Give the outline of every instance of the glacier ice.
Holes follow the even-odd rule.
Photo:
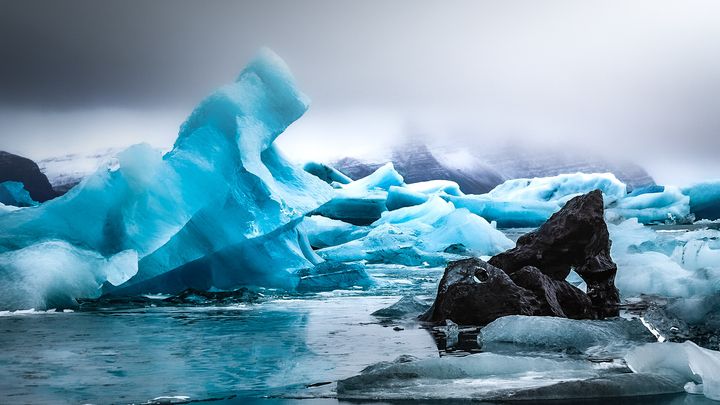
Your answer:
[[[401,356],[393,362],[382,362],[369,366],[358,375],[339,381],[337,387],[337,394],[340,399],[370,399],[377,400],[422,399],[472,399],[477,400],[498,398],[520,390],[545,386],[564,381],[580,380],[598,376],[598,371],[590,362],[566,359],[552,359],[524,356],[511,356],[492,353],[479,353],[461,357],[447,357],[423,359],[419,360],[409,356]]]
[[[688,196],[690,200],[690,210],[696,219],[702,219],[713,220],[720,219],[720,180],[697,183],[682,189],[682,193]]]
[[[134,251],[140,261],[108,277],[116,280],[137,270],[134,276],[113,292],[135,291],[172,293],[187,287],[228,288],[236,283],[292,288],[299,284],[298,270],[311,268],[323,260],[312,252],[303,233],[296,229],[303,216],[331,199],[333,190],[330,185],[286,161],[273,144],[276,137],[305,112],[309,101],[296,87],[287,66],[269,50],[263,50],[243,71],[234,83],[221,88],[203,101],[182,126],[173,149],[165,155],[147,145],[136,145],[118,154],[106,168],[101,168],[64,196],[35,208],[28,208],[0,216],[0,254],[6,254],[0,273],[9,283],[15,267],[13,254],[27,248],[32,251],[48,241],[59,240],[72,245],[72,249],[95,252],[108,260],[121,252]],[[88,284],[76,290],[97,297],[100,278],[84,277]],[[75,266],[59,266],[55,273],[77,281]],[[107,267],[101,260],[96,263],[91,274],[104,274]],[[3,296],[0,306],[5,308],[18,307],[19,303]],[[50,294],[57,289],[48,284],[45,293]]]
[[[302,167],[305,171],[319,178],[327,183],[332,185],[333,183],[340,184],[348,184],[353,181],[347,176],[336,169],[323,163],[315,162],[308,162]]]
[[[659,374],[682,378],[686,381],[685,390],[689,393],[705,395],[708,399],[720,400],[720,352],[702,348],[688,341],[683,343],[672,343],[668,342],[647,344],[634,349],[625,356],[626,363],[633,372]]]
[[[689,297],[715,294],[720,291],[720,234],[718,230],[702,229],[680,233],[658,232],[642,224],[636,219],[630,219],[617,224],[608,224],[612,242],[611,254],[618,266],[615,282],[623,297],[631,297],[643,294],[652,294],[670,297]]]
[[[397,186],[391,186],[388,191],[385,204],[387,209],[392,211],[401,208],[419,205],[428,200],[430,196],[421,192],[411,190],[410,188]]]
[[[635,218],[642,223],[684,222],[690,215],[689,197],[681,193],[677,187],[665,186],[662,191],[646,192],[634,195],[632,194],[618,200],[608,208],[606,217],[611,220]]]
[[[621,318],[606,320],[575,320],[566,318],[512,315],[499,318],[482,328],[478,338],[482,340],[482,345],[486,348],[493,343],[508,343],[520,345],[535,346],[557,349],[574,349],[584,351],[597,345],[604,352],[618,350],[629,347],[635,342],[652,342],[656,340],[652,334],[645,328],[639,320],[629,320]]]
[[[534,227],[540,225],[556,212],[571,198],[599,188],[603,193],[607,219],[616,222],[631,218],[636,218],[643,223],[687,222],[690,217],[690,199],[676,187],[653,186],[635,190],[628,195],[626,186],[610,173],[597,173],[593,174],[575,173],[543,178],[509,180],[487,193],[480,195],[449,195],[445,197],[459,208],[463,207],[490,221],[496,221],[499,226],[504,228],[517,227]]]
[[[464,209],[456,209],[453,204],[445,201],[439,196],[435,195],[422,204],[385,212],[376,222],[372,224],[372,228],[366,236],[343,244],[319,250],[318,254],[328,260],[343,262],[365,260],[369,262],[391,263],[410,265],[444,265],[451,257],[458,257],[444,252],[453,245],[460,245],[477,255],[492,255],[512,247],[514,243],[484,219]]]
[[[310,245],[314,248],[322,248],[339,245],[362,237],[368,234],[370,229],[366,227],[362,227],[341,221],[328,218],[318,215],[313,215],[305,217],[300,226],[301,230],[307,235]]]
[[[7,181],[0,183],[0,204],[21,207],[37,206],[39,203],[32,198],[29,192],[24,187],[23,182],[11,181]]]

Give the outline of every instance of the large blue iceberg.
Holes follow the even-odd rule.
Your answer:
[[[182,126],[173,149],[165,155],[147,145],[132,146],[63,197],[34,208],[26,208],[0,215],[0,304],[2,309],[51,307],[72,305],[72,298],[99,296],[103,284],[105,291],[117,294],[155,293],[173,293],[189,287],[205,289],[232,289],[244,284],[293,289],[323,260],[312,251],[306,237],[297,229],[304,216],[331,199],[333,190],[330,185],[286,161],[273,144],[278,135],[307,110],[309,99],[297,89],[287,66],[272,52],[264,49],[241,73],[235,83],[223,87],[204,100]],[[324,266],[330,288],[335,273]],[[28,287],[27,279],[37,279],[33,289]],[[363,274],[355,269],[351,273],[363,278]],[[27,290],[26,294],[8,292]]]

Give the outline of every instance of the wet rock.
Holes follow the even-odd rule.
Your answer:
[[[477,258],[470,258],[449,263],[440,282],[437,297],[433,305],[420,319],[429,322],[443,322],[449,319],[456,323],[464,325],[484,325],[500,317],[508,315],[535,315],[539,310],[541,305],[536,296],[533,292],[517,285],[504,271]]]
[[[544,274],[536,267],[526,266],[510,275],[510,278],[519,286],[527,289],[533,292],[537,296],[540,306],[537,315],[546,315],[560,317],[565,317],[575,319],[588,319],[593,317],[593,310],[592,303],[589,298],[585,293],[564,280],[561,281],[555,280]]]
[[[2,151],[0,151],[0,183],[8,181],[12,181],[21,182],[29,193],[33,200],[40,202],[44,202],[59,196],[53,189],[47,177],[40,170],[37,164],[30,159]]]
[[[595,190],[587,194],[573,198],[566,205],[539,228],[522,236],[518,239],[516,247],[491,258],[489,263],[512,275],[527,266],[533,266],[554,280],[564,281],[572,268],[588,285],[588,296],[592,303],[596,315],[601,317],[618,315],[619,293],[613,282],[617,268],[610,255],[611,242],[604,218],[603,196],[600,190]]]

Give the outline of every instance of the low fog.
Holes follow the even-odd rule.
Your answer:
[[[145,142],[164,148],[171,146],[179,126],[196,103],[215,88],[233,79],[260,46],[268,46],[284,58],[295,74],[302,90],[314,100],[309,112],[280,137],[279,146],[294,160],[327,160],[348,155],[367,155],[409,138],[420,137],[430,143],[456,148],[492,148],[510,143],[605,155],[640,163],[661,183],[680,184],[720,177],[720,165],[715,157],[720,145],[720,3],[713,1],[590,1],[427,2],[423,1],[366,2],[332,1],[197,2],[164,0],[144,3],[115,1],[0,2],[0,148],[37,159]]]

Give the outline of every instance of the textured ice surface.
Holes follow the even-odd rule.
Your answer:
[[[288,163],[273,145],[274,139],[307,110],[308,99],[296,89],[293,78],[284,63],[269,51],[264,51],[242,71],[235,83],[221,88],[202,102],[182,126],[173,149],[165,155],[146,145],[136,145],[124,151],[66,195],[41,206],[0,216],[0,252],[10,253],[49,240],[62,240],[79,249],[96,252],[106,259],[129,249],[138,253],[137,274],[122,287],[132,286],[136,292],[146,286],[152,292],[174,292],[185,287],[227,288],[239,282],[291,288],[299,281],[289,274],[320,262],[296,228],[303,215],[332,198],[332,187],[316,177]],[[74,280],[74,266],[63,267],[56,271]],[[0,271],[6,278],[12,273],[13,263],[7,262]],[[14,301],[0,298],[2,307],[15,307]],[[99,285],[94,281],[80,290],[95,291]],[[119,270],[121,274],[132,273],[132,268]]]
[[[325,164],[317,162],[308,162],[303,167],[304,170],[314,175],[329,184],[337,183],[335,185],[344,184],[348,184],[353,181],[350,178],[334,168]]]
[[[665,186],[661,191],[640,193],[635,195],[629,195],[616,201],[607,211],[607,217],[612,220],[615,219],[621,219],[636,218],[639,222],[644,223],[684,222],[690,213],[689,197],[681,193],[677,187]]]
[[[673,297],[688,297],[713,294],[720,291],[720,231],[705,229],[691,231],[657,232],[650,227],[644,226],[635,219],[631,219],[618,224],[609,224],[608,228],[613,242],[611,250],[612,257],[619,267],[615,282],[623,297],[630,297],[649,294]]]
[[[397,209],[421,204],[428,200],[430,196],[421,192],[411,190],[410,188],[397,186],[391,186],[388,191],[386,201],[386,205],[387,209],[392,211]]]
[[[483,328],[478,338],[482,340],[483,347],[486,348],[494,343],[510,343],[520,345],[535,346],[555,349],[584,351],[594,346],[593,353],[602,352],[614,352],[628,348],[635,342],[652,342],[657,339],[645,328],[639,320],[628,320],[621,318],[609,320],[577,320],[553,317],[540,317],[513,315],[499,318]]]
[[[690,197],[690,211],[694,214],[696,219],[705,219],[714,220],[720,218],[720,180],[699,183],[682,189],[682,193]]]
[[[373,399],[377,400],[410,399],[461,399],[465,400],[498,398],[525,389],[545,386],[562,381],[569,381],[596,377],[598,373],[591,363],[577,360],[561,359],[556,360],[536,357],[510,356],[491,353],[481,353],[460,357],[446,357],[419,360],[410,356],[401,356],[393,362],[381,362],[368,367],[358,375],[338,382],[337,391],[339,399]]]
[[[451,256],[443,251],[453,245],[460,245],[477,255],[492,255],[512,247],[513,243],[484,219],[464,209],[458,209],[438,196],[434,196],[421,205],[407,207],[383,213],[382,217],[374,223],[369,233],[362,238],[318,251],[319,255],[329,260],[338,261],[347,261],[366,260],[370,262],[393,263],[408,265],[443,265]]]
[[[628,366],[635,372],[659,374],[682,378],[686,381],[685,390],[689,393],[701,393],[712,400],[720,400],[720,352],[702,348],[691,342],[673,343],[668,342],[647,344],[634,349],[625,358]]]
[[[23,183],[15,181],[8,181],[0,183],[0,204],[9,205],[19,207],[26,207],[38,205],[38,202],[32,199],[29,192],[25,189]]]
[[[134,250],[123,251],[107,258],[93,251],[81,249],[63,241],[46,241],[16,250],[0,253],[0,302],[3,308],[50,308],[65,307],[74,303],[73,299],[77,297],[90,297],[99,295],[99,286],[104,282],[118,285],[128,280],[137,270],[137,255]]]
[[[371,229],[354,225],[338,220],[328,218],[318,215],[313,215],[305,218],[300,226],[301,230],[307,235],[310,245],[315,248],[322,248],[339,245],[365,236]]]

